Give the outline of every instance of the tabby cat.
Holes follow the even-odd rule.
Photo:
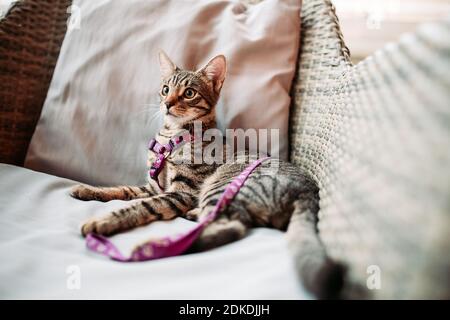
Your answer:
[[[292,164],[275,159],[271,159],[262,163],[250,176],[231,204],[225,208],[217,218],[206,227],[190,251],[204,251],[240,239],[245,236],[250,227],[271,227],[287,231],[288,242],[304,285],[320,298],[335,297],[342,284],[343,268],[328,258],[317,236],[316,224],[319,198],[317,186]],[[71,196],[83,200],[97,200],[101,201],[142,199],[129,207],[112,212],[100,218],[95,217],[84,224],[81,231],[83,235],[93,232],[104,235],[110,235],[160,220],[168,220],[180,217],[195,220],[211,211],[229,182],[241,172],[253,159],[248,153],[236,153],[236,159],[246,159],[245,163],[239,162],[221,164],[190,164],[177,161],[181,154],[173,153],[167,158],[165,166],[158,178],[162,191],[152,178],[143,186],[100,187],[80,185],[73,188]],[[164,124],[156,138],[159,143],[165,144],[182,130],[192,132],[194,121],[201,121],[203,131],[216,126],[215,108],[226,75],[226,59],[221,55],[214,57],[204,68],[194,72],[181,70],[162,51],[159,56],[161,72],[160,109],[164,114]],[[150,165],[155,159],[155,153],[149,152],[148,160]],[[204,148],[211,142],[201,142],[199,148]],[[227,150],[224,145],[224,158]],[[194,148],[190,149],[193,157]]]

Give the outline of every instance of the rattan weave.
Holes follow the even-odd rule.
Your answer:
[[[349,279],[358,286],[348,287],[346,295],[354,297],[397,298],[439,298],[450,297],[450,34],[450,22],[444,22],[424,27],[379,51],[359,64],[352,66],[339,29],[339,25],[331,3],[323,0],[305,0],[302,12],[302,31],[298,73],[293,92],[294,100],[291,116],[291,160],[303,167],[317,180],[321,188],[321,204],[319,228],[320,235],[330,255],[350,266]],[[373,265],[380,270],[381,288],[369,290],[367,286],[368,267]]]
[[[0,21],[0,158],[0,162],[21,165],[23,164],[27,149],[41,111],[46,95],[66,29],[67,11],[71,1],[67,0],[51,0],[47,1],[31,0],[22,0],[14,5],[5,18]]]

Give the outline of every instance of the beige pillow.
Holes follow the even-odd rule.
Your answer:
[[[157,52],[162,48],[178,66],[191,69],[204,65],[214,55],[223,54],[227,57],[228,72],[217,109],[218,124],[220,128],[276,128],[280,130],[279,153],[281,158],[287,158],[289,93],[295,69],[299,38],[301,0],[265,0],[258,4],[246,6],[239,1],[195,0],[160,0],[110,1],[74,0],[72,9],[81,19],[70,28],[66,34],[45,104],[27,155],[25,167],[93,184],[138,184],[146,180],[146,163],[147,141],[156,134],[161,123],[157,113],[160,74]]]

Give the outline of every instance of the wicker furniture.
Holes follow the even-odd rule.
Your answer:
[[[449,298],[450,206],[450,131],[450,75],[450,22],[445,22],[424,28],[377,53],[355,66],[350,63],[348,50],[343,41],[337,17],[330,0],[304,0],[302,12],[302,33],[297,75],[292,91],[293,100],[290,129],[291,160],[308,171],[317,181],[321,189],[319,233],[330,255],[348,266],[348,276],[343,297],[368,298]],[[40,113],[65,30],[69,0],[53,0],[43,4],[35,1],[22,0],[0,24],[0,161],[21,165],[33,130]],[[380,276],[381,288],[370,290],[366,284],[371,275],[368,271]]]
[[[6,18],[0,21],[0,143],[1,147],[0,162],[19,165],[23,165],[29,143],[40,114],[47,92],[66,29],[66,23],[68,16],[67,9],[70,5],[71,0],[52,0],[48,1],[23,1],[15,4],[8,14]]]
[[[321,188],[321,206],[318,229],[330,255],[348,264],[350,268],[347,296],[354,297],[398,298],[450,298],[450,108],[450,21],[423,28],[378,52],[355,66],[351,65],[348,51],[342,39],[337,18],[329,0],[304,1],[302,12],[302,32],[297,81],[293,90],[294,103],[291,118],[291,160],[303,167],[317,180]],[[368,290],[366,283],[371,273],[379,269],[381,278],[381,289]]]

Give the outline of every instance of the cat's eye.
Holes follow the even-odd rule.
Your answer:
[[[196,95],[196,91],[195,90],[191,88],[187,88],[184,92],[184,97],[188,99],[190,99],[194,97]]]
[[[169,87],[166,85],[164,85],[161,91],[161,93],[163,96],[167,96],[169,92]]]

